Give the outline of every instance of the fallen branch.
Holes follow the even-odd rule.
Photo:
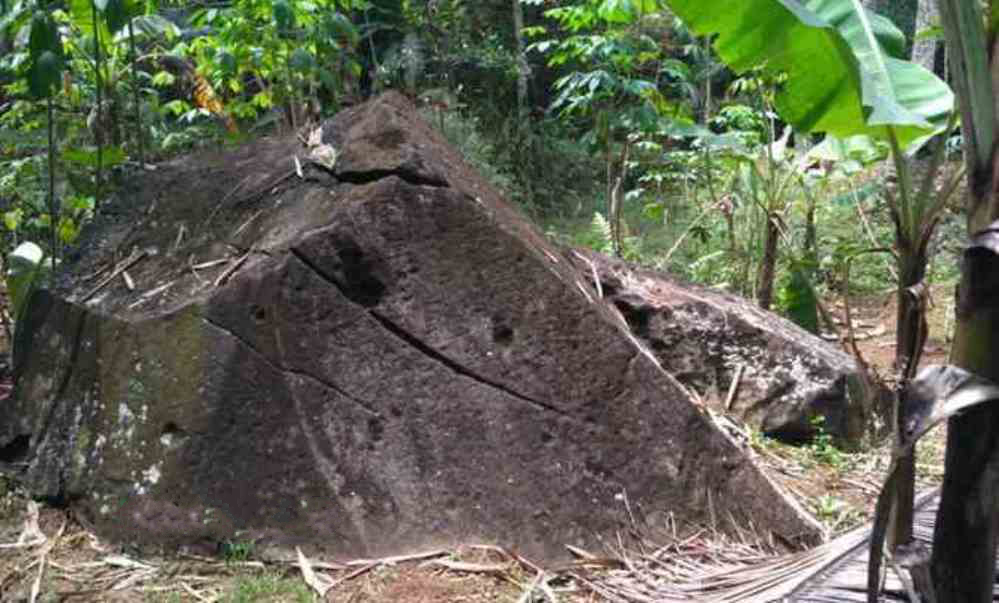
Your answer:
[[[113,272],[79,300],[80,303],[85,302],[102,290],[126,270],[130,268],[149,255],[148,251],[144,250],[122,264],[115,268]]]

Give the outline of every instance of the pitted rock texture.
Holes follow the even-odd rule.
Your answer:
[[[19,467],[33,494],[72,505],[106,537],[146,547],[210,548],[227,539],[254,540],[260,550],[304,549],[347,556],[368,556],[471,541],[495,541],[543,559],[563,558],[565,543],[598,549],[636,519],[652,530],[669,515],[695,522],[718,516],[753,525],[793,545],[817,541],[818,525],[785,497],[631,337],[610,306],[596,299],[579,270],[477,176],[401,95],[388,94],[325,122],[323,140],[338,151],[332,170],[312,163],[298,138],[264,140],[233,151],[173,161],[130,181],[67,265],[57,288],[37,292],[15,348],[16,397],[0,406],[0,460]],[[114,273],[127,264],[134,291]]]
[[[761,428],[768,435],[796,443],[814,436],[818,426],[847,444],[859,442],[876,399],[882,395],[869,381],[852,357],[780,316],[765,311],[743,298],[682,282],[662,272],[639,268],[594,252],[579,250],[570,255],[581,270],[597,271],[603,295],[616,306],[636,337],[652,351],[665,370],[713,407]],[[737,387],[728,399],[734,381]],[[596,288],[591,276],[590,287]]]

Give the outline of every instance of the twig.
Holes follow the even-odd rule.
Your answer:
[[[256,212],[241,225],[233,234],[234,237],[237,236],[258,217],[263,213],[264,209],[260,209]]]
[[[868,218],[863,207],[863,202],[854,190],[855,206],[860,217],[863,228],[871,244],[876,246],[879,242],[874,234]],[[899,277],[897,272],[891,261],[886,261],[886,266],[893,278],[892,282],[899,282]]]
[[[601,299],[604,297],[602,286],[595,263],[575,250],[573,250],[574,255],[589,265],[591,269],[595,288],[597,293],[597,297]]]
[[[712,210],[718,207],[715,205],[709,205],[697,216],[695,218],[680,236],[674,244],[668,251],[661,261],[661,265],[666,265],[672,256],[682,244],[687,237],[697,226],[702,219]]]
[[[129,310],[149,300],[156,295],[168,289],[174,285],[176,281],[172,281],[145,292],[140,295],[139,299],[128,306]]]
[[[36,603],[40,591],[41,583],[45,570],[49,553],[59,540],[63,534],[68,522],[65,518],[56,534],[43,545],[38,557],[38,571],[32,585],[29,598],[29,603]]]
[[[79,300],[80,303],[85,302],[91,298],[99,292],[126,270],[136,264],[149,255],[147,251],[140,251],[132,260],[127,260],[124,264],[117,267],[113,272]]]
[[[213,283],[215,287],[219,287],[229,279],[242,265],[250,255],[254,252],[254,248],[252,248],[235,261],[231,263],[229,267],[221,273]]]
[[[204,262],[199,264],[193,265],[190,267],[195,271],[209,268],[230,262],[232,258],[224,258],[220,259],[214,260]]]
[[[536,576],[531,582],[518,599],[516,603],[529,603],[533,598],[534,591],[538,589],[544,578],[544,571],[539,571]]]
[[[185,582],[181,582],[180,584],[183,590],[193,597],[199,601],[203,603],[213,603],[215,600],[215,598],[206,597],[197,591]]]
[[[186,226],[182,223],[178,229],[178,233],[174,243],[174,250],[178,249],[181,244],[183,239],[186,232]]]
[[[439,557],[449,555],[448,551],[441,549],[405,555],[394,556],[372,559],[359,559],[346,562],[346,566],[357,566],[361,565],[365,566],[373,564],[378,565],[394,565],[402,562],[427,559],[435,557]]]
[[[740,364],[737,368],[729,388],[725,403],[725,410],[730,411],[733,402],[745,368],[745,364]]]
[[[346,582],[356,578],[383,564],[376,562],[372,562],[357,569],[343,577],[338,579],[331,584],[329,588],[331,590]]]
[[[434,559],[424,563],[423,565],[438,566],[454,571],[472,573],[496,573],[508,571],[510,568],[510,563],[474,563],[455,561],[448,559]]]
[[[295,176],[296,172],[293,168],[291,171],[279,175],[275,178],[258,186],[256,189],[249,192],[236,200],[234,205],[238,205],[246,201],[261,195],[267,194],[268,190],[272,190],[285,181]],[[246,181],[250,177],[247,177],[232,191],[223,198],[215,207],[206,220],[206,224],[210,224],[221,209],[235,194]]]

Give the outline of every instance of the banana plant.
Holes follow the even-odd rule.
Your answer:
[[[943,158],[943,141],[938,144],[929,172],[918,191],[914,189],[906,158],[929,139],[954,127],[954,96],[948,86],[927,69],[905,60],[905,36],[888,20],[866,10],[860,0],[721,0],[709,3],[702,0],[665,0],[666,4],[698,35],[715,36],[714,46],[722,60],[738,73],[760,67],[764,74],[782,78],[783,83],[774,98],[775,110],[798,132],[822,132],[842,138],[864,135],[890,143],[898,180],[898,191],[889,198],[896,229],[897,262],[899,266],[896,369],[902,385],[914,375],[925,339],[925,298],[907,293],[920,288],[928,264],[927,247],[952,185],[945,187],[943,194],[935,194],[935,176]],[[893,543],[906,543],[911,537],[914,472],[914,457],[910,454],[902,462],[904,476],[898,480]],[[896,403],[896,424],[899,404],[904,404],[904,388],[899,388]]]

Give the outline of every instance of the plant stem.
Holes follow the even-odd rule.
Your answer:
[[[54,267],[59,256],[58,237],[59,209],[56,203],[54,187],[55,187],[55,178],[54,174],[55,168],[54,117],[54,104],[51,92],[47,98],[48,147],[48,206],[50,219],[51,253],[53,268],[50,272],[50,282],[53,290],[55,286],[55,272]]]
[[[95,76],[97,112],[95,135],[97,146],[97,158],[94,209],[95,213],[99,211],[101,200],[101,192],[103,181],[103,134],[104,126],[102,92],[103,85],[102,80],[102,59],[100,33],[97,8],[95,3],[91,0],[92,14],[92,21],[94,32],[95,56]]]
[[[138,153],[140,164],[145,164],[144,150],[144,134],[139,89],[139,83],[136,64],[138,59],[134,39],[134,31],[132,19],[128,20],[128,29],[130,52],[133,95],[133,101],[135,108],[136,130],[136,136],[138,149]]]

